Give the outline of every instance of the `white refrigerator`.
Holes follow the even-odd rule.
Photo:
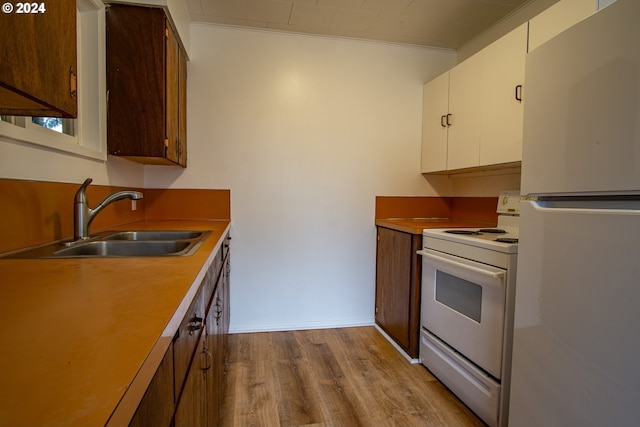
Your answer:
[[[524,134],[521,194],[526,197],[521,206],[520,231],[509,420],[509,427],[603,427],[640,425],[640,0],[619,0],[527,54],[524,94]]]

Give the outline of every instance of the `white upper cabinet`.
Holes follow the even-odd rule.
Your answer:
[[[481,99],[482,89],[482,62],[481,53],[469,58],[455,67],[450,71],[449,110],[449,132],[447,166],[447,170],[478,166],[479,160],[481,117],[480,117],[482,105]]]
[[[561,0],[531,19],[529,22],[529,51],[531,51],[570,27],[581,21],[596,11],[597,5],[597,0]]]
[[[521,161],[523,105],[521,101],[524,76],[524,64],[527,46],[527,24],[523,24],[496,42],[456,66],[447,73],[428,83],[424,87],[423,135],[422,146],[422,173],[459,170]]]
[[[447,120],[451,118],[448,114],[449,84],[449,72],[446,72],[425,85],[423,91],[423,125],[422,130],[423,134],[422,151],[421,172],[425,173],[445,170],[447,166],[447,145],[448,133]]]
[[[495,166],[508,167],[518,165],[522,158],[522,142],[525,95],[524,72],[526,54],[596,12],[598,7],[605,0],[561,0],[540,14],[424,86],[424,97],[421,172],[426,173],[464,171]]]
[[[481,112],[481,121],[479,163],[480,166],[517,162],[522,160],[523,94],[527,40],[527,25],[523,24],[485,49],[482,53]]]

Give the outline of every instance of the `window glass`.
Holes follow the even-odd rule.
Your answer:
[[[63,133],[71,136],[75,136],[74,127],[75,129],[75,120],[71,119],[66,119],[50,117],[32,117],[32,123],[33,123],[56,132]]]

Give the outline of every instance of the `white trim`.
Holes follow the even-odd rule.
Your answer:
[[[389,343],[393,345],[394,348],[400,352],[402,356],[406,359],[412,364],[418,364],[420,363],[420,359],[416,359],[412,358],[393,340],[378,324],[374,324],[375,328],[384,336]]]
[[[304,330],[353,327],[368,326],[373,326],[374,322],[369,318],[364,319],[339,320],[333,321],[315,321],[305,322],[283,323],[278,323],[255,325],[240,325],[231,327],[229,332],[230,334],[264,332],[276,332],[283,331]]]

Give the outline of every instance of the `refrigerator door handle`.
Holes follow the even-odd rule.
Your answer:
[[[555,199],[550,197],[527,201],[536,210],[540,212],[573,213],[592,214],[615,214],[626,215],[635,214],[640,215],[640,199],[627,198],[611,199],[604,199],[598,196],[579,198],[561,197]]]

